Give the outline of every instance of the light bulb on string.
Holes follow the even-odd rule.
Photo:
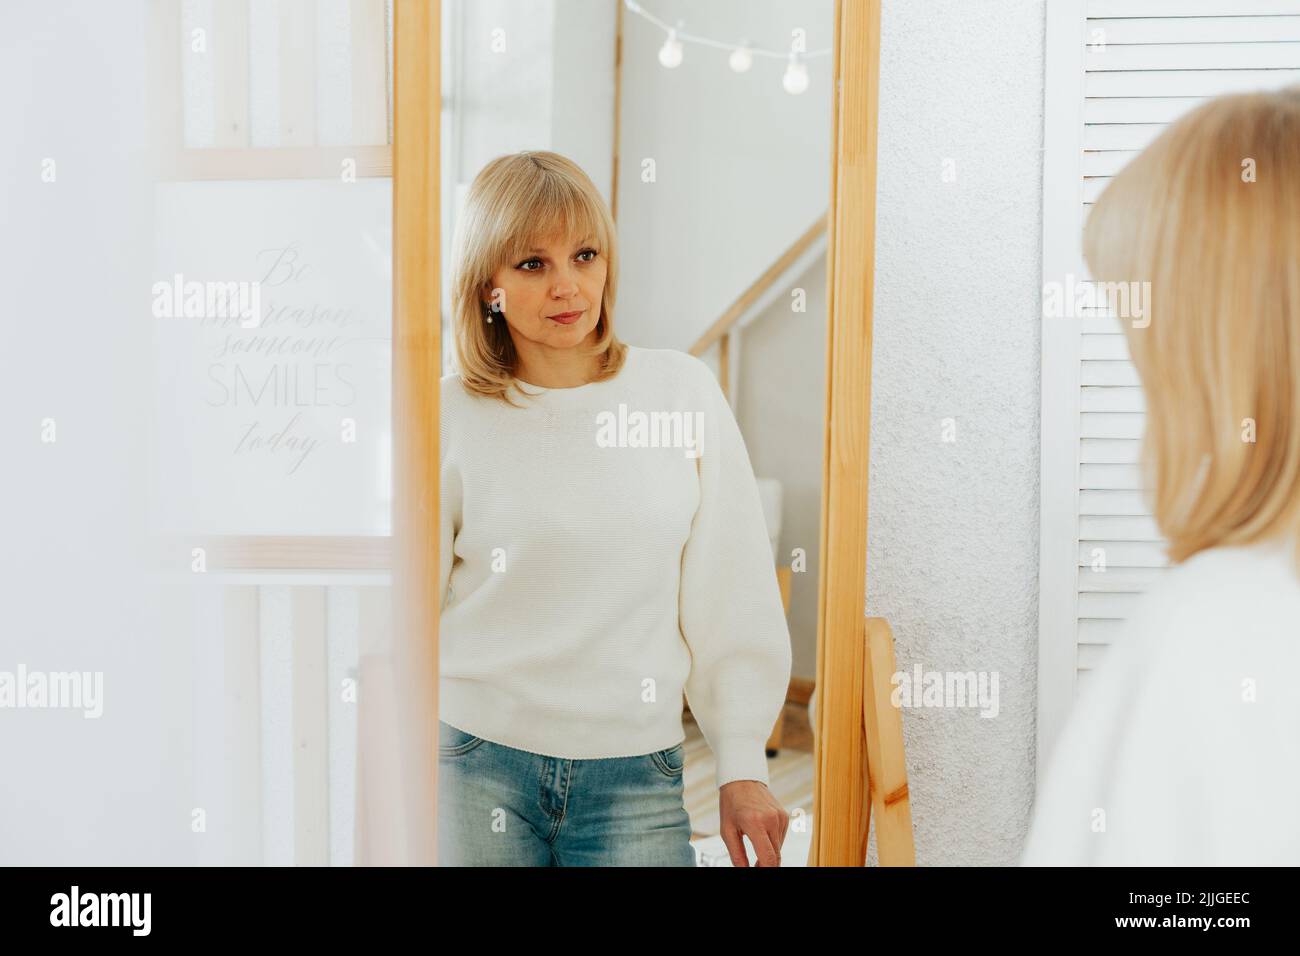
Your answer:
[[[735,48],[730,55],[729,60],[730,68],[737,73],[742,73],[746,72],[751,68],[753,60],[751,51],[750,51],[747,40],[742,40],[741,45]]]
[[[797,53],[791,51],[787,68],[783,76],[783,86],[786,92],[792,95],[800,95],[808,89],[809,81],[806,66]]]
[[[681,64],[683,56],[683,49],[682,44],[678,37],[678,29],[681,25],[680,20],[677,28],[672,28],[658,54],[659,62],[666,68],[673,69]]]

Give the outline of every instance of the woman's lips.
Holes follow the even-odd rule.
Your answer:
[[[549,316],[550,319],[558,323],[567,325],[576,322],[582,316],[583,311],[578,311],[563,313]]]

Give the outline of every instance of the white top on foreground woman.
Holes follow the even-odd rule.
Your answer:
[[[1087,679],[1045,769],[1023,862],[1030,865],[1300,865],[1300,697],[1294,684],[1300,667],[1300,409],[1300,87],[1276,93],[1237,95],[1208,102],[1173,125],[1115,178],[1090,214],[1084,248],[1093,279],[1103,282],[1150,282],[1149,321],[1122,320],[1147,404],[1144,461],[1156,523],[1168,544],[1171,564],[1125,624],[1099,669]]]

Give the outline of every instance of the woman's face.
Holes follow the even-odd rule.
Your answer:
[[[554,237],[548,240],[535,240],[525,259],[504,266],[490,278],[491,289],[484,290],[484,302],[490,305],[494,302],[502,312],[518,349],[520,337],[541,346],[555,348],[575,347],[593,333],[599,320],[608,262],[596,250],[589,237],[579,241]]]

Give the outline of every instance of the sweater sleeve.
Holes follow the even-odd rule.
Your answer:
[[[743,778],[768,783],[765,746],[785,701],[791,670],[790,640],[758,488],[744,442],[732,411],[710,369],[693,358],[698,410],[703,413],[700,455],[696,460],[699,477],[700,498],[682,558],[679,617],[682,634],[691,652],[692,664],[685,688],[687,701],[716,759],[718,786]]]

